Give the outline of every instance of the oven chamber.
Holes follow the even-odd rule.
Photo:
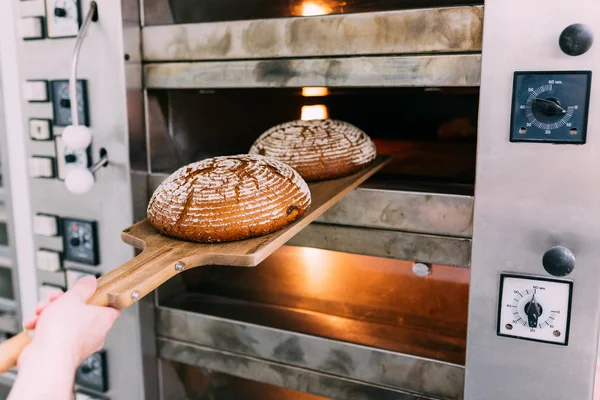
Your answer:
[[[129,82],[138,70],[144,87],[128,90],[131,161],[135,194],[145,187],[145,198],[137,199],[137,219],[144,218],[147,201],[158,184],[172,172],[190,162],[214,156],[247,152],[254,139],[271,126],[294,119],[331,117],[355,124],[375,140],[379,153],[396,155],[387,167],[349,195],[256,268],[213,266],[185,271],[156,291],[154,299],[158,365],[163,398],[216,399],[417,398],[463,398],[470,254],[483,7],[477,4],[456,6],[450,1],[413,2],[404,0],[329,2],[288,1],[206,2],[153,0],[143,2],[142,56],[126,61]],[[427,268],[429,275],[420,277],[412,271],[414,265]]]

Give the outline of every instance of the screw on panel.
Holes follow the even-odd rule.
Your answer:
[[[178,272],[182,272],[185,268],[186,266],[184,262],[178,261],[175,265],[175,270]]]
[[[507,330],[511,330],[513,329],[513,325],[511,324],[506,324],[505,326]]]
[[[555,330],[553,333],[555,337],[559,337],[561,334],[562,333],[558,330]]]
[[[131,294],[131,299],[134,301],[136,301],[140,299],[140,293],[137,291],[133,291]]]

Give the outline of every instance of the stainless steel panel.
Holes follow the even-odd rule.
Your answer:
[[[471,237],[472,230],[473,197],[466,195],[416,191],[406,191],[364,188],[358,188],[347,195],[315,221],[330,224],[397,230],[408,232],[461,237]]]
[[[144,65],[145,85],[148,89],[198,88],[243,88],[316,86],[339,87],[349,86],[360,87],[372,87],[473,86],[479,86],[481,56],[477,54],[460,55],[409,56],[385,57],[321,58],[251,61],[231,61],[162,63],[148,64]]]
[[[159,307],[157,333],[166,342],[171,344],[168,348],[160,347],[160,357],[218,370],[224,372],[265,382],[260,371],[253,371],[238,360],[260,359],[269,361],[264,365],[287,365],[293,370],[307,369],[324,374],[342,376],[346,380],[351,380],[448,399],[462,399],[464,369],[457,365],[332,340],[194,313]],[[217,367],[211,364],[211,357],[204,360],[193,355],[195,346],[204,346],[212,354],[231,354],[239,362]],[[289,386],[291,382],[267,381],[266,382],[297,389],[308,389]]]
[[[318,248],[350,253],[412,261],[461,267],[470,267],[471,243],[469,239],[429,235],[368,228],[362,228],[312,223],[288,241],[286,245]]]
[[[368,54],[447,53],[480,51],[481,39],[483,6],[469,6],[398,11],[243,21],[154,26],[144,28],[142,34],[144,61],[175,61],[270,58],[361,55]]]
[[[563,54],[558,45],[559,35],[564,28],[575,22],[588,24],[597,36],[600,31],[600,5],[597,0],[580,0],[567,7],[559,0],[504,0],[486,2],[477,166],[475,193],[473,245],[465,399],[470,400],[540,399],[551,400],[592,400],[598,348],[600,301],[599,281],[600,237],[597,193],[600,162],[600,88],[597,74],[600,70],[600,49],[597,43],[584,55],[573,57]],[[552,345],[496,336],[496,322],[498,307],[499,273],[503,271],[548,276],[541,263],[543,253],[555,244],[570,248],[576,256],[576,268],[567,278],[574,282],[569,346]],[[514,71],[583,70],[593,70],[587,141],[586,145],[566,145],[510,143],[508,131]]]

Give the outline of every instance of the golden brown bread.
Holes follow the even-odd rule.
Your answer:
[[[249,154],[259,154],[279,160],[293,167],[306,181],[327,180],[349,175],[360,170],[373,161],[376,156],[376,149],[374,144],[368,136],[360,129],[346,122],[329,119],[324,120],[292,121],[275,126],[266,131],[255,141],[250,150]]]
[[[284,163],[258,155],[246,155],[216,157],[190,164],[179,169],[164,181],[155,191],[148,205],[147,214],[149,222],[158,230],[167,235],[197,242],[221,242],[238,240],[268,234],[283,228],[303,216],[310,206],[311,198],[308,186],[298,173]]]

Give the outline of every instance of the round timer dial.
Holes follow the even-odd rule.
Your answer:
[[[507,336],[529,340],[566,345],[568,344],[569,320],[571,301],[572,281],[555,280],[544,278],[510,275],[502,275],[500,295],[498,326],[498,335]]]

